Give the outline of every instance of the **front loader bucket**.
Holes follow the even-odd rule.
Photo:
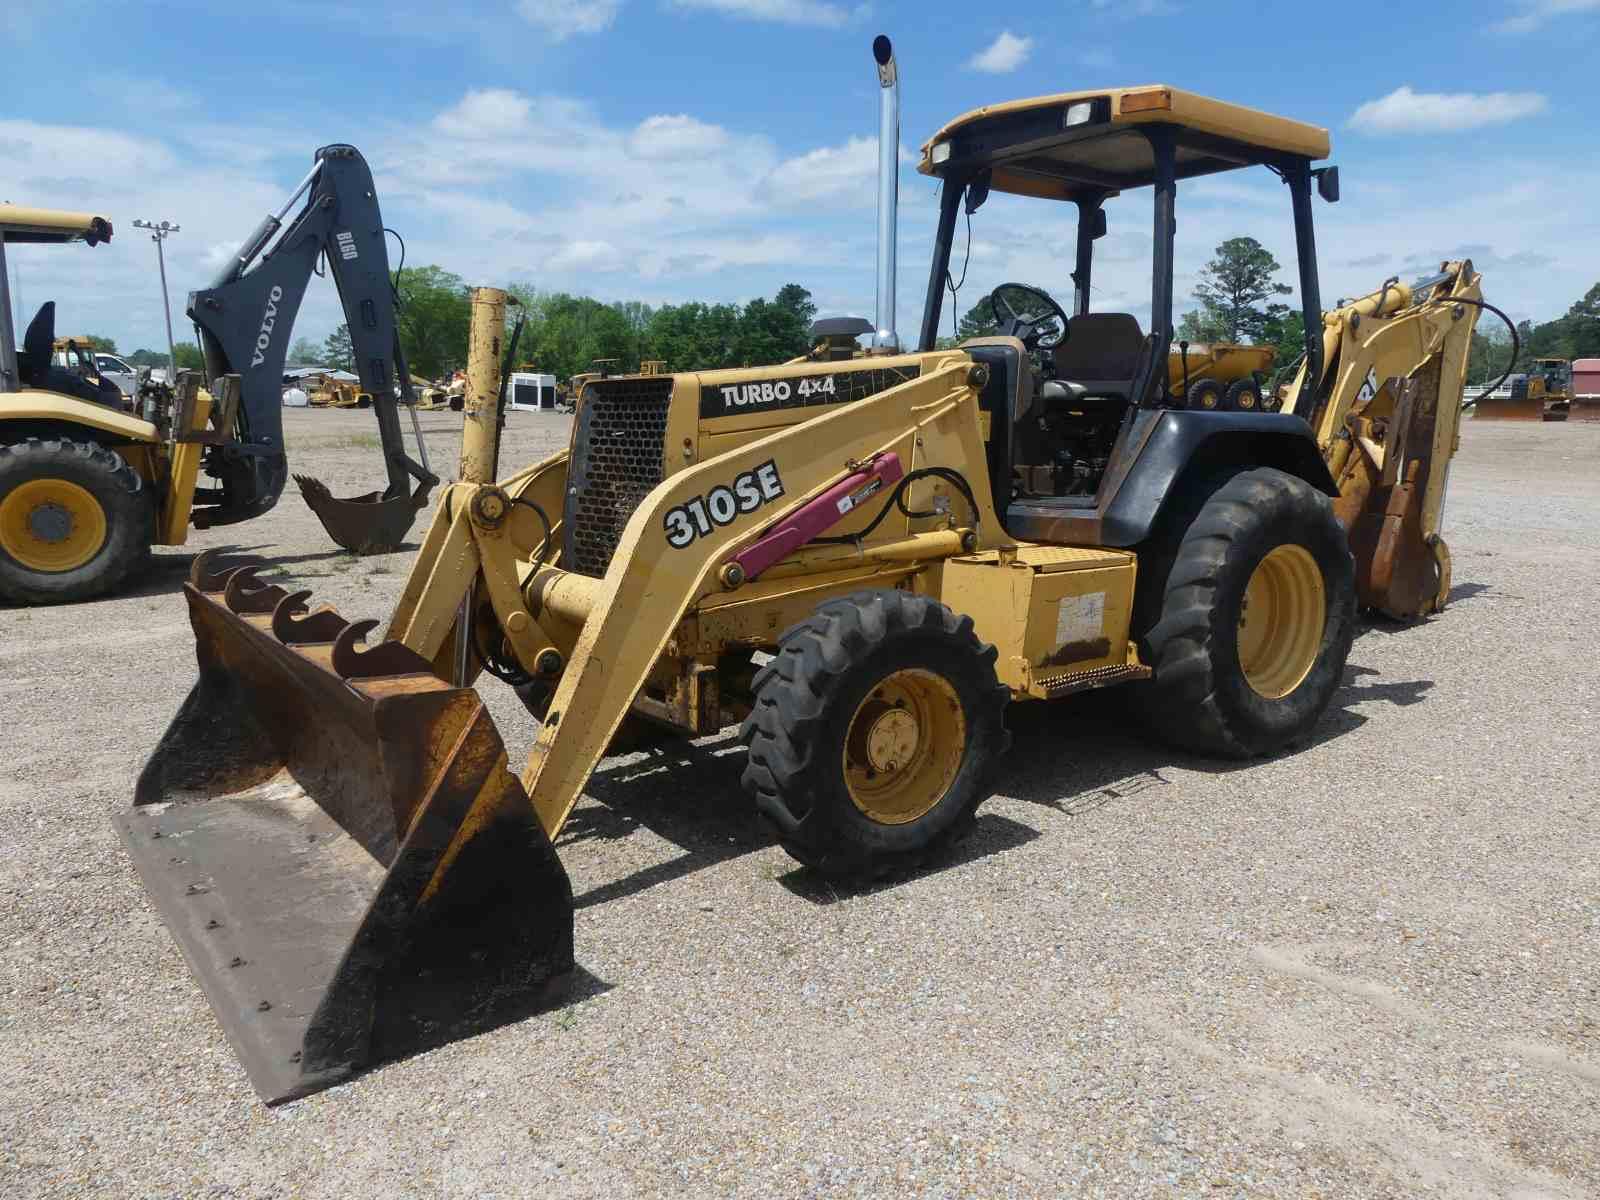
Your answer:
[[[427,505],[430,484],[419,485],[413,494],[386,499],[383,492],[372,492],[346,499],[335,498],[323,482],[308,476],[294,475],[303,497],[335,543],[358,555],[394,552],[400,547],[418,512]]]
[[[259,1094],[271,1105],[331,1086],[363,1066],[506,1020],[558,995],[574,968],[571,884],[507,760],[499,734],[475,691],[444,684],[422,659],[398,643],[356,648],[374,622],[348,623],[329,608],[305,613],[305,597],[257,581],[251,566],[211,575],[202,555],[186,589],[201,676],[139,777],[133,808],[114,816],[118,832]]]

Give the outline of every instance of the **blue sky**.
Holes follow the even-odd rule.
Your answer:
[[[1387,4],[1379,19],[1345,19],[1325,7],[1169,0],[1046,0],[1027,6],[816,0],[527,0],[472,4],[294,0],[269,7],[179,1],[157,4],[6,0],[0,22],[10,61],[0,88],[0,200],[91,210],[113,218],[119,233],[108,247],[11,251],[26,318],[42,299],[57,298],[60,328],[111,334],[125,350],[163,342],[153,247],[130,226],[140,216],[180,222],[167,259],[180,326],[182,302],[303,174],[317,145],[349,140],[373,162],[386,222],[404,234],[412,264],[435,262],[477,283],[525,282],[613,299],[742,301],[800,281],[829,313],[872,314],[876,90],[868,44],[878,31],[893,37],[903,76],[903,151],[908,159],[943,120],[983,103],[1077,88],[1160,81],[1330,127],[1345,200],[1317,212],[1325,300],[1430,271],[1440,257],[1469,254],[1484,273],[1486,294],[1519,317],[1552,318],[1600,277],[1600,167],[1592,128],[1600,0]],[[1047,203],[997,199],[978,214],[963,309],[996,282],[1015,277],[1070,296],[1068,214]],[[1293,262],[1286,196],[1260,169],[1180,192],[1178,295],[1185,306],[1195,272],[1221,238],[1248,232]],[[1117,201],[1097,278],[1096,307],[1148,314],[1148,198]],[[907,162],[902,175],[900,329],[915,330],[926,276],[935,187]],[[321,339],[339,319],[331,287],[316,282],[294,332]]]

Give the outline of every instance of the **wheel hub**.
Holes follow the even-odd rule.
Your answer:
[[[68,572],[90,561],[105,544],[107,529],[106,514],[89,490],[63,479],[34,479],[21,484],[0,499],[0,550],[27,569],[47,573]]]
[[[874,720],[867,735],[867,759],[877,772],[892,772],[911,762],[920,743],[920,730],[916,717],[902,708],[891,708]]]
[[[846,740],[843,765],[846,787],[854,804],[868,817],[883,824],[905,824],[932,810],[950,789],[963,760],[966,742],[966,718],[955,688],[942,676],[927,670],[907,669],[890,674],[861,702],[852,718]]]
[[[1321,570],[1310,552],[1300,545],[1285,544],[1275,547],[1256,565],[1241,601],[1237,635],[1240,666],[1250,686],[1265,699],[1279,699],[1294,691],[1312,670],[1320,651],[1326,624],[1326,595]]]

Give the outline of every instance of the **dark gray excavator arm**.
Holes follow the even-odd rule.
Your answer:
[[[387,474],[386,489],[346,500],[334,498],[319,480],[297,477],[305,498],[336,542],[358,553],[396,549],[437,479],[424,462],[415,462],[405,451],[397,403],[413,403],[412,385],[399,343],[394,285],[390,275],[384,229],[369,165],[353,146],[332,144],[316,151],[314,168],[278,214],[266,217],[208,288],[190,294],[187,312],[198,328],[210,384],[231,373],[241,377],[241,398],[232,438],[208,450],[207,469],[221,486],[196,493],[194,521],[199,528],[244,521],[272,509],[288,480],[281,407],[282,378],[294,321],[319,257],[326,257],[342,302],[362,392],[369,395],[377,419]],[[285,229],[282,219],[303,193],[306,205]]]

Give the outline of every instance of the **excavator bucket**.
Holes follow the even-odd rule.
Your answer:
[[[277,1104],[338,1083],[368,1063],[392,1058],[520,1016],[559,995],[573,969],[573,906],[570,882],[514,773],[495,725],[474,690],[449,686],[421,658],[396,642],[358,648],[375,621],[347,622],[330,609],[305,610],[307,596],[258,581],[254,565],[213,573],[202,555],[185,590],[197,644],[199,679],[139,778],[133,807],[113,820],[147,887],[262,1099]]]
[[[425,483],[418,486],[413,494],[386,498],[384,493],[376,491],[345,499],[335,498],[325,484],[315,478],[296,474],[294,478],[306,503],[318,517],[331,538],[340,546],[358,555],[388,553],[399,549],[418,512],[426,506],[431,485]]]

